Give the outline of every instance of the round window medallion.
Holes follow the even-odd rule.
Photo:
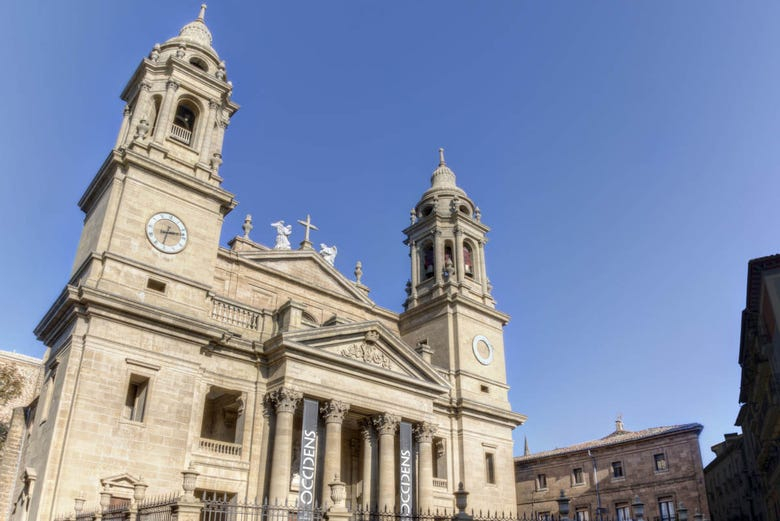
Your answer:
[[[474,337],[472,344],[472,348],[474,355],[481,364],[488,365],[493,361],[494,353],[493,347],[487,338],[483,335],[478,335]]]

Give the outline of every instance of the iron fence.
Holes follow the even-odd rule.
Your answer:
[[[323,521],[323,511],[320,507],[306,508],[299,508],[295,506],[264,503],[240,503],[232,499],[207,499],[203,501],[203,507],[201,513],[201,521]]]

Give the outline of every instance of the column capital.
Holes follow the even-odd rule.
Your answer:
[[[414,433],[416,440],[420,443],[431,443],[434,435],[438,429],[437,425],[428,422],[425,422],[414,425]]]
[[[400,422],[400,417],[389,413],[385,413],[372,417],[373,424],[380,436],[385,435],[394,435]]]
[[[220,107],[220,103],[217,100],[213,99],[209,99],[209,108],[213,110],[215,110],[219,108]]]
[[[360,424],[361,430],[360,428],[362,438],[367,441],[371,442],[373,437],[373,422],[371,418],[364,418]]]
[[[288,387],[283,387],[268,393],[268,398],[275,408],[277,413],[284,412],[294,413],[295,409],[302,398],[302,394],[301,392]]]
[[[176,83],[178,82],[172,80],[168,80],[166,83],[166,88],[169,90],[176,91],[179,87],[179,83]]]
[[[324,418],[326,423],[342,423],[350,407],[347,403],[336,400],[332,400],[324,403],[320,408],[320,411]]]
[[[140,84],[140,89],[144,91],[150,92],[152,87],[151,83],[150,83],[146,81],[142,81]]]

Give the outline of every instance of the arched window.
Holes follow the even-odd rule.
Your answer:
[[[205,61],[198,57],[192,57],[189,63],[205,72],[208,72],[208,67]]]
[[[171,137],[186,144],[191,144],[197,118],[197,109],[190,103],[186,101],[181,101],[177,107],[173,123],[171,129]]]
[[[463,253],[464,269],[464,273],[467,277],[474,278],[474,274],[473,251],[471,245],[467,242],[463,242]]]
[[[422,262],[422,275],[421,279],[424,280],[435,277],[435,261],[433,245],[430,241],[423,245],[421,258]]]

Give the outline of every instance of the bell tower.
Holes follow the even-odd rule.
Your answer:
[[[439,164],[432,174],[430,188],[424,192],[410,215],[411,225],[404,230],[411,257],[411,277],[408,283],[405,310],[400,316],[399,328],[405,341],[430,357],[432,365],[447,374],[452,386],[449,399],[450,415],[458,425],[458,438],[452,441],[460,479],[472,493],[478,491],[497,501],[511,501],[513,490],[508,484],[513,483],[511,431],[525,421],[525,416],[512,412],[508,397],[503,330],[510,317],[496,310],[486,269],[485,246],[489,229],[481,220],[481,211],[462,189],[457,186],[455,173],[446,165],[443,149],[439,149]],[[486,475],[495,477],[496,481],[483,479]],[[485,474],[481,471],[484,460]]]
[[[71,284],[102,285],[114,292],[124,288],[133,299],[147,291],[143,286],[148,278],[155,279],[152,285],[159,288],[182,284],[205,289],[213,283],[213,269],[223,218],[236,204],[232,194],[221,188],[222,143],[228,122],[239,106],[231,100],[232,85],[227,78],[226,66],[212,46],[212,36],[205,22],[205,3],[195,20],[185,25],[175,37],[154,46],[149,55],[141,61],[121,95],[126,104],[115,146],[78,203],[86,216],[73,268]],[[110,264],[124,264],[121,268],[108,269]]]

